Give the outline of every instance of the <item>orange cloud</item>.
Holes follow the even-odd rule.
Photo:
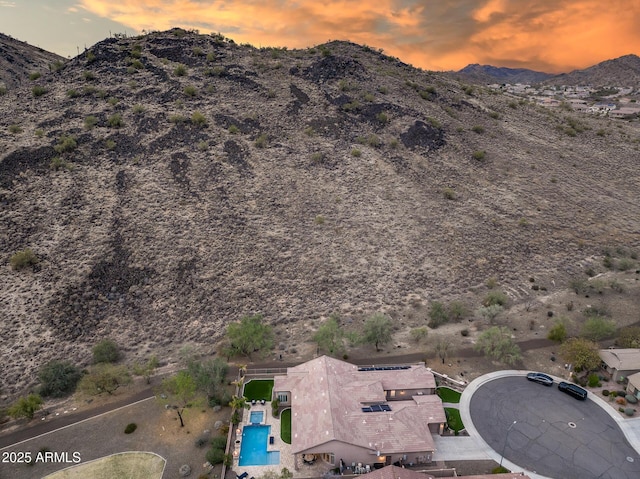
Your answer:
[[[610,0],[604,4],[599,0],[484,0],[380,0],[374,1],[328,0],[324,2],[305,0],[79,0],[79,4],[88,11],[138,30],[164,30],[176,26],[198,29],[203,32],[220,32],[240,43],[246,42],[258,46],[284,46],[300,48],[342,38],[383,49],[388,53],[416,66],[434,70],[459,69],[470,63],[486,63],[556,72],[585,67],[603,60],[629,53],[640,53],[640,3],[626,0]]]

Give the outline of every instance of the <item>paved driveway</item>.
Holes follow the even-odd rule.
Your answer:
[[[527,381],[523,376],[494,379],[480,385],[471,397],[469,412],[475,428],[486,443],[500,455],[504,448],[504,458],[525,469],[554,479],[638,479],[640,475],[640,456],[629,444],[612,417],[592,400],[579,401],[558,390],[557,383],[551,388]]]

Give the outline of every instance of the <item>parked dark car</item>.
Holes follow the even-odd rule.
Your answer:
[[[568,394],[579,400],[585,400],[587,397],[587,391],[584,389],[574,384],[565,382],[561,382],[557,385],[559,390]]]
[[[552,378],[549,376],[545,374],[537,372],[532,372],[527,374],[527,380],[535,382],[542,384],[546,386],[552,386],[554,382]]]

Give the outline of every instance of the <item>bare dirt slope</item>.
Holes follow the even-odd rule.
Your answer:
[[[466,89],[446,75],[420,71],[365,47],[336,41],[311,50],[288,51],[241,46],[223,38],[174,30],[136,38],[104,40],[60,70],[35,81],[46,93],[35,97],[29,84],[0,97],[0,323],[3,394],[12,396],[32,382],[36,368],[53,357],[87,363],[90,346],[107,335],[117,339],[131,358],[154,351],[166,357],[188,342],[209,353],[228,322],[259,311],[270,322],[293,331],[332,312],[358,319],[379,310],[394,314],[440,299],[461,299],[476,307],[486,279],[494,276],[516,304],[532,295],[530,276],[545,284],[550,291],[599,261],[604,246],[638,247],[640,130],[637,124],[549,111],[478,88]],[[40,260],[35,266],[16,272],[8,266],[12,254],[30,247]]]

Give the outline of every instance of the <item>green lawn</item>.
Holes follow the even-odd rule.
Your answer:
[[[449,428],[457,432],[458,432],[464,429],[464,426],[462,422],[459,410],[454,408],[444,408],[446,413],[447,421]]]
[[[274,382],[273,380],[251,380],[244,385],[244,392],[243,394],[250,402],[252,399],[259,400],[263,399],[267,401],[272,401],[272,393]]]
[[[438,387],[436,390],[437,395],[441,398],[443,402],[450,403],[459,403],[460,401],[461,393],[450,388],[446,387]]]
[[[286,409],[282,411],[280,416],[281,426],[281,438],[286,444],[291,444],[291,409]]]

